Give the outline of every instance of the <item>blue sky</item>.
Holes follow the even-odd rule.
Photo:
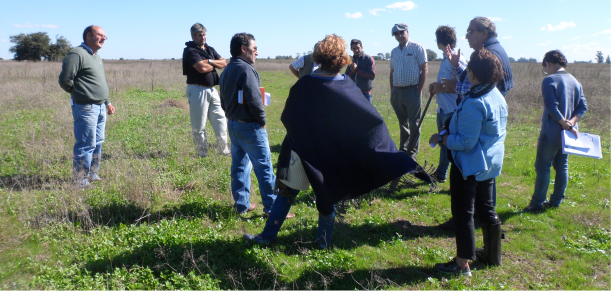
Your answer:
[[[611,0],[547,0],[429,1],[417,0],[409,1],[383,0],[371,1],[353,0],[267,1],[181,1],[117,1],[113,0],[96,2],[59,0],[53,1],[24,0],[20,1],[0,0],[0,58],[9,59],[14,56],[8,51],[11,45],[9,36],[21,33],[46,32],[53,38],[57,35],[63,35],[75,46],[81,43],[83,29],[91,23],[103,27],[109,39],[99,54],[104,58],[155,59],[180,58],[185,41],[190,40],[189,27],[198,21],[208,28],[208,41],[224,58],[229,58],[229,44],[232,34],[239,32],[250,32],[256,37],[260,58],[301,54],[312,49],[314,43],[328,34],[335,33],[347,40],[358,37],[363,43],[365,52],[371,55],[389,52],[398,44],[390,34],[394,23],[403,22],[409,25],[410,39],[440,54],[436,47],[434,31],[440,24],[455,27],[459,36],[458,47],[467,55],[472,51],[464,38],[469,21],[476,16],[485,16],[494,19],[501,43],[511,57],[535,58],[540,62],[545,52],[554,49],[562,49],[570,62],[593,60],[597,50],[611,55]]]

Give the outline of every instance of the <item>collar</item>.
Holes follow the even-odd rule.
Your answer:
[[[482,84],[478,84],[474,86],[470,87],[469,91],[466,93],[465,98],[477,98],[488,93],[494,89],[495,87],[496,89],[496,83],[484,83]]]
[[[404,48],[407,47],[410,43],[410,41],[409,38],[405,44]],[[399,43],[398,48],[401,49],[401,45]]]
[[[247,61],[247,60],[242,57],[238,56],[239,57],[232,57],[231,60],[236,61],[243,62],[251,66],[252,68],[252,64]]]
[[[492,37],[490,38],[484,42],[483,46],[486,48],[489,46],[493,45],[494,44],[499,44],[499,42],[496,37]]]
[[[95,55],[95,54],[91,48],[87,46],[83,41],[80,46],[86,49],[91,55]]]

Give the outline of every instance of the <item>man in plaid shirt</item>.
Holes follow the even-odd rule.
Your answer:
[[[399,149],[406,152],[415,160],[419,150],[420,131],[417,124],[421,114],[421,93],[425,83],[428,71],[427,61],[425,48],[421,45],[409,40],[408,33],[408,26],[403,23],[397,23],[392,29],[392,34],[399,43],[399,46],[393,49],[391,53],[390,70],[391,103],[401,126],[400,135],[400,144]]]

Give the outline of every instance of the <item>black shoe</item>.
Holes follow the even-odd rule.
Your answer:
[[[461,268],[457,265],[456,258],[455,258],[450,261],[451,262],[445,263],[439,263],[435,265],[435,269],[443,273],[447,273],[452,274],[463,276],[472,276],[468,263],[465,267]]]
[[[531,213],[535,214],[540,213],[544,211],[544,209],[543,207],[539,208],[536,208],[529,205],[530,206],[528,206],[522,210],[522,212],[527,213]]]
[[[557,208],[560,206],[558,205],[553,205],[548,201],[544,202],[542,204],[543,209],[553,208]]]
[[[246,233],[244,233],[243,238],[248,241],[254,242],[258,244],[268,244],[271,242],[267,240],[262,238],[259,234],[254,235]]]
[[[434,177],[437,183],[445,183],[447,178],[442,178],[436,174],[435,175]]]

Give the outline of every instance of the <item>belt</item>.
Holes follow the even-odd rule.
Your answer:
[[[240,123],[249,123],[250,121],[243,120],[237,119],[231,119],[232,121],[236,121]]]
[[[419,85],[411,85],[409,86],[393,86],[393,88],[396,88],[400,90],[404,90],[416,87]]]
[[[188,85],[201,87],[205,88],[210,89],[214,88],[214,86],[207,86],[196,84],[186,84]]]

